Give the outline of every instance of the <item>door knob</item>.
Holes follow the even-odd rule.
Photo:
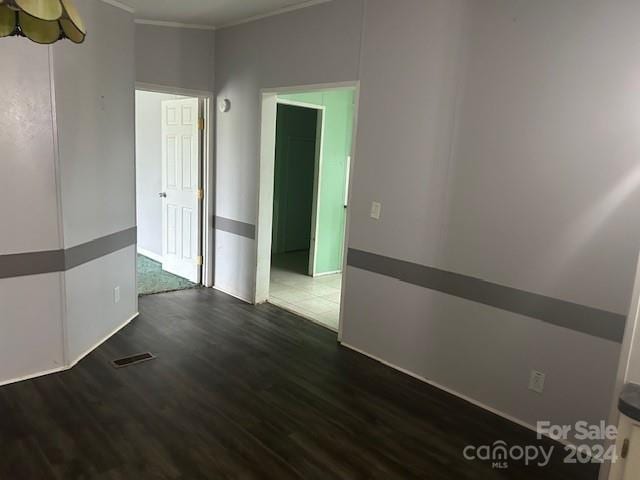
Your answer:
[[[167,196],[167,193],[165,192],[160,192],[159,195],[159,197],[164,198],[168,197]]]

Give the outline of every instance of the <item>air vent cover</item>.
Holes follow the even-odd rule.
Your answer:
[[[112,365],[116,368],[121,368],[137,364],[157,358],[153,354],[146,352],[118,359],[111,361]]]

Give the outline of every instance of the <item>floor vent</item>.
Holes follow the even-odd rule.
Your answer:
[[[148,352],[144,353],[138,354],[111,361],[112,365],[116,368],[121,368],[129,366],[151,360],[157,357],[152,354]]]

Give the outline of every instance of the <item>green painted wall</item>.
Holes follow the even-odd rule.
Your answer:
[[[320,175],[320,189],[318,215],[317,250],[315,274],[341,271],[345,230],[346,211],[344,207],[348,158],[351,154],[352,136],[354,112],[354,90],[331,90],[333,91],[281,95],[280,98],[317,105],[325,106],[325,120],[322,165]]]

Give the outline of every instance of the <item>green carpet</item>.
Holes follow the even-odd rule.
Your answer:
[[[142,255],[137,254],[137,275],[138,291],[139,295],[145,295],[195,288],[198,286],[187,280],[162,270],[161,264]]]

